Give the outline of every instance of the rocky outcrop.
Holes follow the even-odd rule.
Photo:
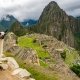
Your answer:
[[[24,60],[37,65],[40,65],[38,56],[36,51],[32,49],[28,48],[22,48],[18,46],[14,46],[12,47],[6,51],[9,52],[14,56],[15,56],[20,59],[23,60]]]
[[[31,74],[26,69],[19,68],[19,66],[15,59],[14,59],[14,57],[5,57],[5,55],[1,57],[0,57],[0,70],[2,71],[2,70],[9,70],[11,72],[10,75],[12,75],[12,77],[15,76],[18,78],[18,80],[35,80],[35,79],[31,78]],[[7,44],[7,46],[5,45],[7,47],[7,46],[10,46],[8,48],[5,48],[6,50],[5,51],[7,51],[8,50],[10,52],[10,50],[12,51],[14,51],[14,54],[16,50],[15,51],[10,49],[11,47],[15,47],[16,46],[16,36],[13,33],[8,33],[8,35],[6,36],[6,39],[7,41],[6,44]],[[3,44],[2,44],[1,48],[3,48]],[[2,54],[4,53],[2,52]],[[23,55],[23,53],[21,53]],[[0,43],[1,43],[1,40]],[[3,50],[0,50],[3,51]],[[3,39],[4,40],[4,39]],[[15,45],[14,44],[15,44]],[[18,48],[17,48],[18,49]],[[1,55],[1,54],[0,54]],[[7,55],[6,55],[7,56]],[[24,58],[24,57],[23,57]],[[31,59],[31,58],[30,58]],[[16,75],[17,75],[17,76]],[[5,76],[4,76],[5,77]],[[9,79],[10,80],[10,79]],[[16,80],[17,80],[17,79]]]
[[[40,65],[39,62],[39,60],[36,50],[34,50],[30,48],[22,48],[18,46],[17,45],[17,36],[13,33],[12,32],[8,33],[5,37],[4,44],[4,52],[12,53],[11,54],[12,56],[16,56],[18,58],[29,62],[35,64]]]
[[[69,16],[64,12],[66,11],[64,11],[60,8],[56,2],[53,1],[49,3],[44,9],[41,16],[40,17],[38,23],[35,27],[31,27],[30,30],[32,30],[36,32],[45,34],[50,35],[58,39],[59,40],[64,42],[68,45],[72,47],[76,47],[77,45],[77,43],[75,39],[75,35],[74,37],[75,34],[80,32],[80,27],[79,29],[80,23],[80,21],[77,19],[71,16]]]
[[[32,80],[30,79],[34,80],[36,79],[31,78],[31,74],[25,69],[19,68],[19,66],[15,59],[11,57],[3,57],[5,58],[0,58],[0,63],[1,61],[0,65],[0,69],[1,71],[4,70],[8,70],[12,73],[9,74],[13,76],[11,77],[15,76],[19,79],[17,80]],[[7,72],[7,74],[8,74],[8,73]],[[4,77],[5,77],[5,76],[4,75]],[[9,80],[10,80],[10,79],[9,78]]]
[[[6,51],[7,50],[13,46],[15,46],[17,41],[17,36],[13,33],[11,32],[7,34],[4,39],[4,51]]]

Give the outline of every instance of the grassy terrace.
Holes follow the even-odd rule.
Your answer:
[[[40,58],[40,62],[41,66],[36,66],[27,62],[20,60],[22,59],[17,59],[16,55],[15,57],[10,54],[12,53],[7,52],[3,53],[7,56],[11,56],[14,57],[22,69],[23,68],[24,68],[28,70],[28,71],[33,75],[31,76],[37,80],[59,80],[59,75],[56,73],[52,71],[49,71],[49,69],[47,69],[48,64],[45,63],[44,59],[46,58],[50,58],[50,57],[49,53],[42,48],[42,46],[41,46],[37,43],[35,43],[33,42],[35,38],[33,37],[29,38],[31,37],[27,37],[23,36],[24,37],[19,37],[18,40],[18,44],[19,46],[24,48],[25,46],[25,48],[28,47],[33,49],[37,51],[38,57]]]
[[[59,80],[59,75],[57,73],[50,71],[46,68],[39,66],[34,65],[30,63],[24,61],[20,59],[15,56],[15,57],[11,55],[12,53],[7,52],[3,53],[8,57],[14,57],[15,59],[18,63],[20,67],[27,70],[31,73],[33,78],[37,80]],[[42,64],[40,60],[41,65],[46,66],[48,64],[45,64],[42,60]],[[26,64],[25,65],[25,63],[26,63]]]
[[[50,57],[49,53],[42,48],[42,46],[41,46],[37,43],[35,43],[33,42],[35,38],[33,37],[28,37],[22,36],[24,37],[19,37],[18,40],[18,45],[22,47],[26,47],[24,48],[28,47],[33,49],[36,50],[39,58],[40,60],[41,58],[40,63],[42,66],[46,66],[48,65],[44,62],[45,58],[50,58]]]
[[[80,57],[77,51],[73,49],[74,50],[70,50],[66,49],[65,51],[66,53],[65,60],[64,60],[66,64],[70,67],[73,66],[73,65],[76,60],[80,60]]]
[[[40,66],[36,66],[27,62],[25,63],[27,64],[24,64],[25,62],[16,58],[15,58],[18,63],[19,63],[20,67],[27,69],[32,75],[32,77],[36,79],[37,80],[60,80],[59,77],[59,75],[57,73],[49,71],[49,70],[45,68]]]

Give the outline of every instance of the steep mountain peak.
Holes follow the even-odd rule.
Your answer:
[[[52,1],[48,4],[53,5],[57,5],[58,6],[57,2],[53,1]]]
[[[62,19],[64,20],[64,17],[66,17],[66,13],[60,8],[56,2],[52,1],[44,9],[41,16],[40,16],[39,22],[41,22],[43,19],[44,21],[48,21],[49,20],[50,21],[50,24],[52,22],[53,19],[53,23],[54,21],[58,21],[59,19],[61,19],[60,21],[62,21]],[[63,18],[61,19],[61,18]]]
[[[60,8],[56,2],[55,1],[51,1],[45,8],[49,8],[50,9],[54,8],[55,11],[56,8],[60,9]]]
[[[70,46],[73,47],[75,47],[77,44],[75,40],[75,38],[74,34],[80,31],[78,31],[79,29],[79,24],[80,26],[79,21],[77,23],[77,21],[74,17],[70,16],[68,16],[64,10],[60,8],[56,2],[52,1],[44,8],[44,9],[39,19],[38,24],[35,28],[32,28],[32,30],[34,30],[36,32],[49,35],[53,36],[59,40],[64,42]]]

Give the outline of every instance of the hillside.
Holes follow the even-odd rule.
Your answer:
[[[15,21],[11,26],[9,31],[14,33],[18,36],[22,36],[26,34],[27,33],[27,29],[24,28],[19,21]]]
[[[35,32],[45,34],[50,35],[56,38],[61,41],[62,41],[68,45],[72,47],[78,48],[79,50],[79,40],[76,40],[80,38],[77,36],[76,38],[76,35],[79,35],[80,31],[80,27],[79,29],[80,24],[80,20],[71,16],[68,15],[64,12],[66,11],[64,11],[60,8],[56,2],[53,1],[49,3],[44,9],[39,19],[38,24],[34,27],[32,27],[29,29]]]
[[[11,34],[12,38],[9,39],[8,34],[6,38],[5,36],[5,43],[4,48],[6,57],[7,56],[11,56],[15,58],[22,68],[26,68],[31,74],[32,72],[32,76],[37,80],[45,80],[43,79],[48,80],[79,80],[79,79],[76,74],[71,71],[70,68],[74,66],[74,64],[78,64],[79,63],[75,63],[80,60],[80,57],[78,53],[75,49],[68,46],[62,42],[59,41],[51,36],[49,36],[42,34],[43,35],[39,34],[28,34],[24,36],[16,38]],[[63,55],[65,55],[66,54],[65,58]],[[7,46],[9,45],[10,47]],[[9,48],[6,48],[7,47]]]
[[[6,17],[1,18],[0,23],[0,31],[5,31],[7,28],[9,30],[15,22],[19,22],[21,26],[25,27],[25,28],[29,26],[33,26],[33,25],[37,24],[38,21],[33,19],[28,19],[21,22],[22,21],[17,21],[19,20],[14,17],[15,16],[9,15],[4,16]]]

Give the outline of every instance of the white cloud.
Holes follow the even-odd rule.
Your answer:
[[[23,20],[31,18],[32,19],[38,19],[42,12],[44,7],[51,1],[53,0],[50,0],[0,0],[0,19],[8,14],[12,15],[18,19],[19,21],[23,21]],[[80,0],[73,0],[75,1],[71,0],[54,0],[55,1],[59,4],[59,6],[63,9],[70,15],[76,16],[80,14]]]

